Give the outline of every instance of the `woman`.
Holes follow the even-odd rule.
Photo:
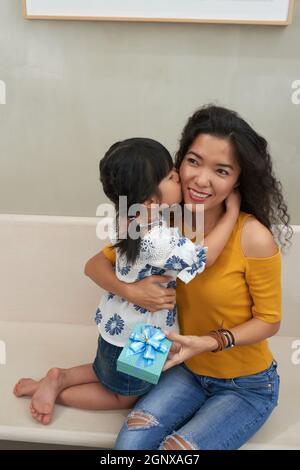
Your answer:
[[[287,231],[278,233],[278,240],[283,246],[290,236],[289,217],[281,192],[281,185],[272,174],[272,166],[265,139],[260,136],[235,112],[217,106],[208,106],[197,111],[189,120],[183,131],[175,164],[179,171],[185,204],[191,204],[195,214],[197,204],[204,204],[204,230],[207,235],[218,222],[224,212],[224,201],[235,187],[239,187],[241,198],[241,212],[230,239],[215,264],[186,286],[179,281],[176,292],[181,335],[169,332],[168,337],[175,342],[159,383],[137,403],[125,422],[116,442],[116,449],[236,449],[243,445],[265,422],[277,404],[279,387],[279,377],[276,370],[277,365],[268,346],[266,339],[276,334],[279,329],[281,317],[281,255],[271,233],[271,224],[282,224]],[[171,307],[176,299],[173,289],[165,289],[156,284],[164,278],[154,276],[131,285],[118,281],[113,270],[114,253],[109,247],[86,263],[86,274],[102,287],[151,311]]]

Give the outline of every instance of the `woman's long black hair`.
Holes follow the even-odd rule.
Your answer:
[[[104,192],[109,199],[114,204],[118,221],[119,209],[119,196],[127,196],[127,202],[128,208],[134,204],[143,204],[150,196],[157,195],[160,199],[159,184],[166,177],[173,167],[173,163],[171,155],[165,147],[157,141],[146,138],[132,138],[113,144],[99,162],[100,178]],[[136,260],[140,251],[140,236],[136,239],[132,239],[127,231],[127,238],[119,239],[114,246],[119,248],[121,254],[125,254],[128,262],[133,264]],[[138,225],[136,229],[138,232]]]
[[[230,141],[241,170],[239,181],[239,189],[241,196],[241,210],[251,214],[273,233],[277,241],[282,247],[286,247],[292,237],[293,231],[289,224],[290,218],[282,192],[282,186],[273,173],[272,162],[268,147],[267,141],[261,136],[244,120],[234,111],[214,105],[207,105],[196,111],[189,119],[182,132],[179,149],[176,155],[175,167],[179,168],[189,148],[197,136],[201,134],[209,134],[220,138],[224,138]]]

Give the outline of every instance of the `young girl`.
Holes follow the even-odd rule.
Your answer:
[[[180,203],[182,198],[179,176],[173,167],[172,159],[166,148],[154,140],[143,138],[134,138],[113,144],[100,162],[100,178],[106,195],[114,205],[118,216],[119,212],[119,196],[126,196],[129,209],[134,204],[140,204],[140,214],[126,220],[126,238],[119,238],[117,227],[116,238],[112,240],[116,253],[116,276],[125,283],[132,283],[154,274],[168,276],[168,287],[175,288],[177,276],[186,283],[190,281],[215,261],[223,249],[229,238],[239,213],[239,195],[233,193],[226,202],[226,212],[218,224],[205,240],[206,248],[192,243],[189,239],[180,235],[178,229],[169,227],[161,212],[151,210],[159,204],[170,206]],[[38,382],[30,379],[22,379],[15,387],[14,393],[18,396],[32,395],[31,410],[32,416],[41,423],[46,424],[50,422],[55,402],[74,407],[89,409],[114,409],[129,408],[137,401],[138,397],[148,392],[154,385],[117,371],[115,363],[135,324],[139,321],[151,323],[157,327],[178,331],[176,308],[171,304],[169,309],[151,312],[127,301],[110,292],[102,297],[95,317],[100,333],[96,357],[94,363],[66,369],[51,368],[44,379]],[[134,239],[130,237],[130,227],[135,229],[140,236]]]

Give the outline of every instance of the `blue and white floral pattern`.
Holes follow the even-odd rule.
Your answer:
[[[186,242],[186,239],[182,237],[181,237],[178,242],[177,245],[179,247],[183,246]]]
[[[166,262],[165,263],[165,268],[170,270],[179,271],[189,266],[188,263],[178,256],[173,255],[172,257],[168,258]]]
[[[174,325],[177,311],[176,307],[175,305],[173,309],[168,311],[167,315],[166,324],[168,327],[172,327]]]
[[[207,258],[206,254],[207,252],[207,248],[201,247],[203,248],[200,248],[197,254],[198,262],[200,264],[205,264],[206,262],[206,258]]]
[[[148,264],[146,264],[146,266],[138,272],[137,276],[137,280],[141,280],[145,278],[146,277],[148,277],[151,271],[151,266]]]
[[[171,281],[167,284],[167,288],[169,288],[176,289],[176,281]]]
[[[171,278],[162,284],[169,288],[176,289],[176,281],[177,277],[187,283],[191,281],[198,273],[202,272],[205,266],[206,251],[202,246],[194,244],[191,240],[181,236],[178,229],[170,228],[164,220],[161,224],[154,224],[147,232],[142,234],[141,249],[138,257],[134,264],[129,266],[126,262],[126,257],[116,248],[116,274],[119,280],[126,283],[134,283],[152,275],[165,275]],[[179,331],[178,324],[176,306],[171,309],[161,309],[156,312],[152,312],[117,295],[109,292],[102,297],[96,315],[96,320],[101,335],[106,341],[123,348],[137,322],[150,323],[163,329],[167,327],[175,331]]]
[[[135,306],[133,306],[135,310],[142,314],[144,314],[148,313],[148,310],[142,307],[135,304],[133,305]]]
[[[191,265],[179,272],[178,276],[183,282],[187,283],[191,281],[196,275],[202,273],[205,268],[206,258],[206,253],[207,249],[202,247],[198,250],[196,257],[198,259],[191,264]]]
[[[119,335],[122,331],[124,328],[124,321],[116,312],[109,320],[105,325],[105,331],[111,335]]]
[[[95,318],[94,319],[97,325],[99,325],[101,322],[102,318],[102,314],[99,308],[98,307],[95,314]]]
[[[154,243],[151,239],[147,238],[146,238],[141,241],[141,251],[145,253],[149,253],[150,256],[151,254],[151,250],[155,249],[155,247]]]
[[[127,267],[121,267],[119,268],[118,266],[118,269],[119,273],[123,276],[125,276],[130,272],[131,268],[130,266],[125,266]]]
[[[164,269],[159,268],[155,267],[151,267],[151,275],[161,275],[165,274],[166,270]]]

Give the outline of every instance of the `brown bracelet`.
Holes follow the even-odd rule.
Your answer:
[[[213,352],[217,352],[222,351],[225,347],[225,341],[226,341],[223,335],[217,330],[213,330],[206,335],[212,337],[216,340],[218,344],[217,348],[212,351]]]
[[[222,329],[218,329],[220,330],[212,330],[206,335],[212,337],[217,341],[218,345],[218,347],[214,350],[210,352],[217,352],[221,351],[225,349],[228,349],[234,346],[234,338],[232,333],[228,330]]]
[[[225,349],[229,349],[235,346],[235,339],[233,334],[230,330],[226,329],[220,329],[219,331],[223,333],[225,336],[227,340],[227,347],[226,345]]]

